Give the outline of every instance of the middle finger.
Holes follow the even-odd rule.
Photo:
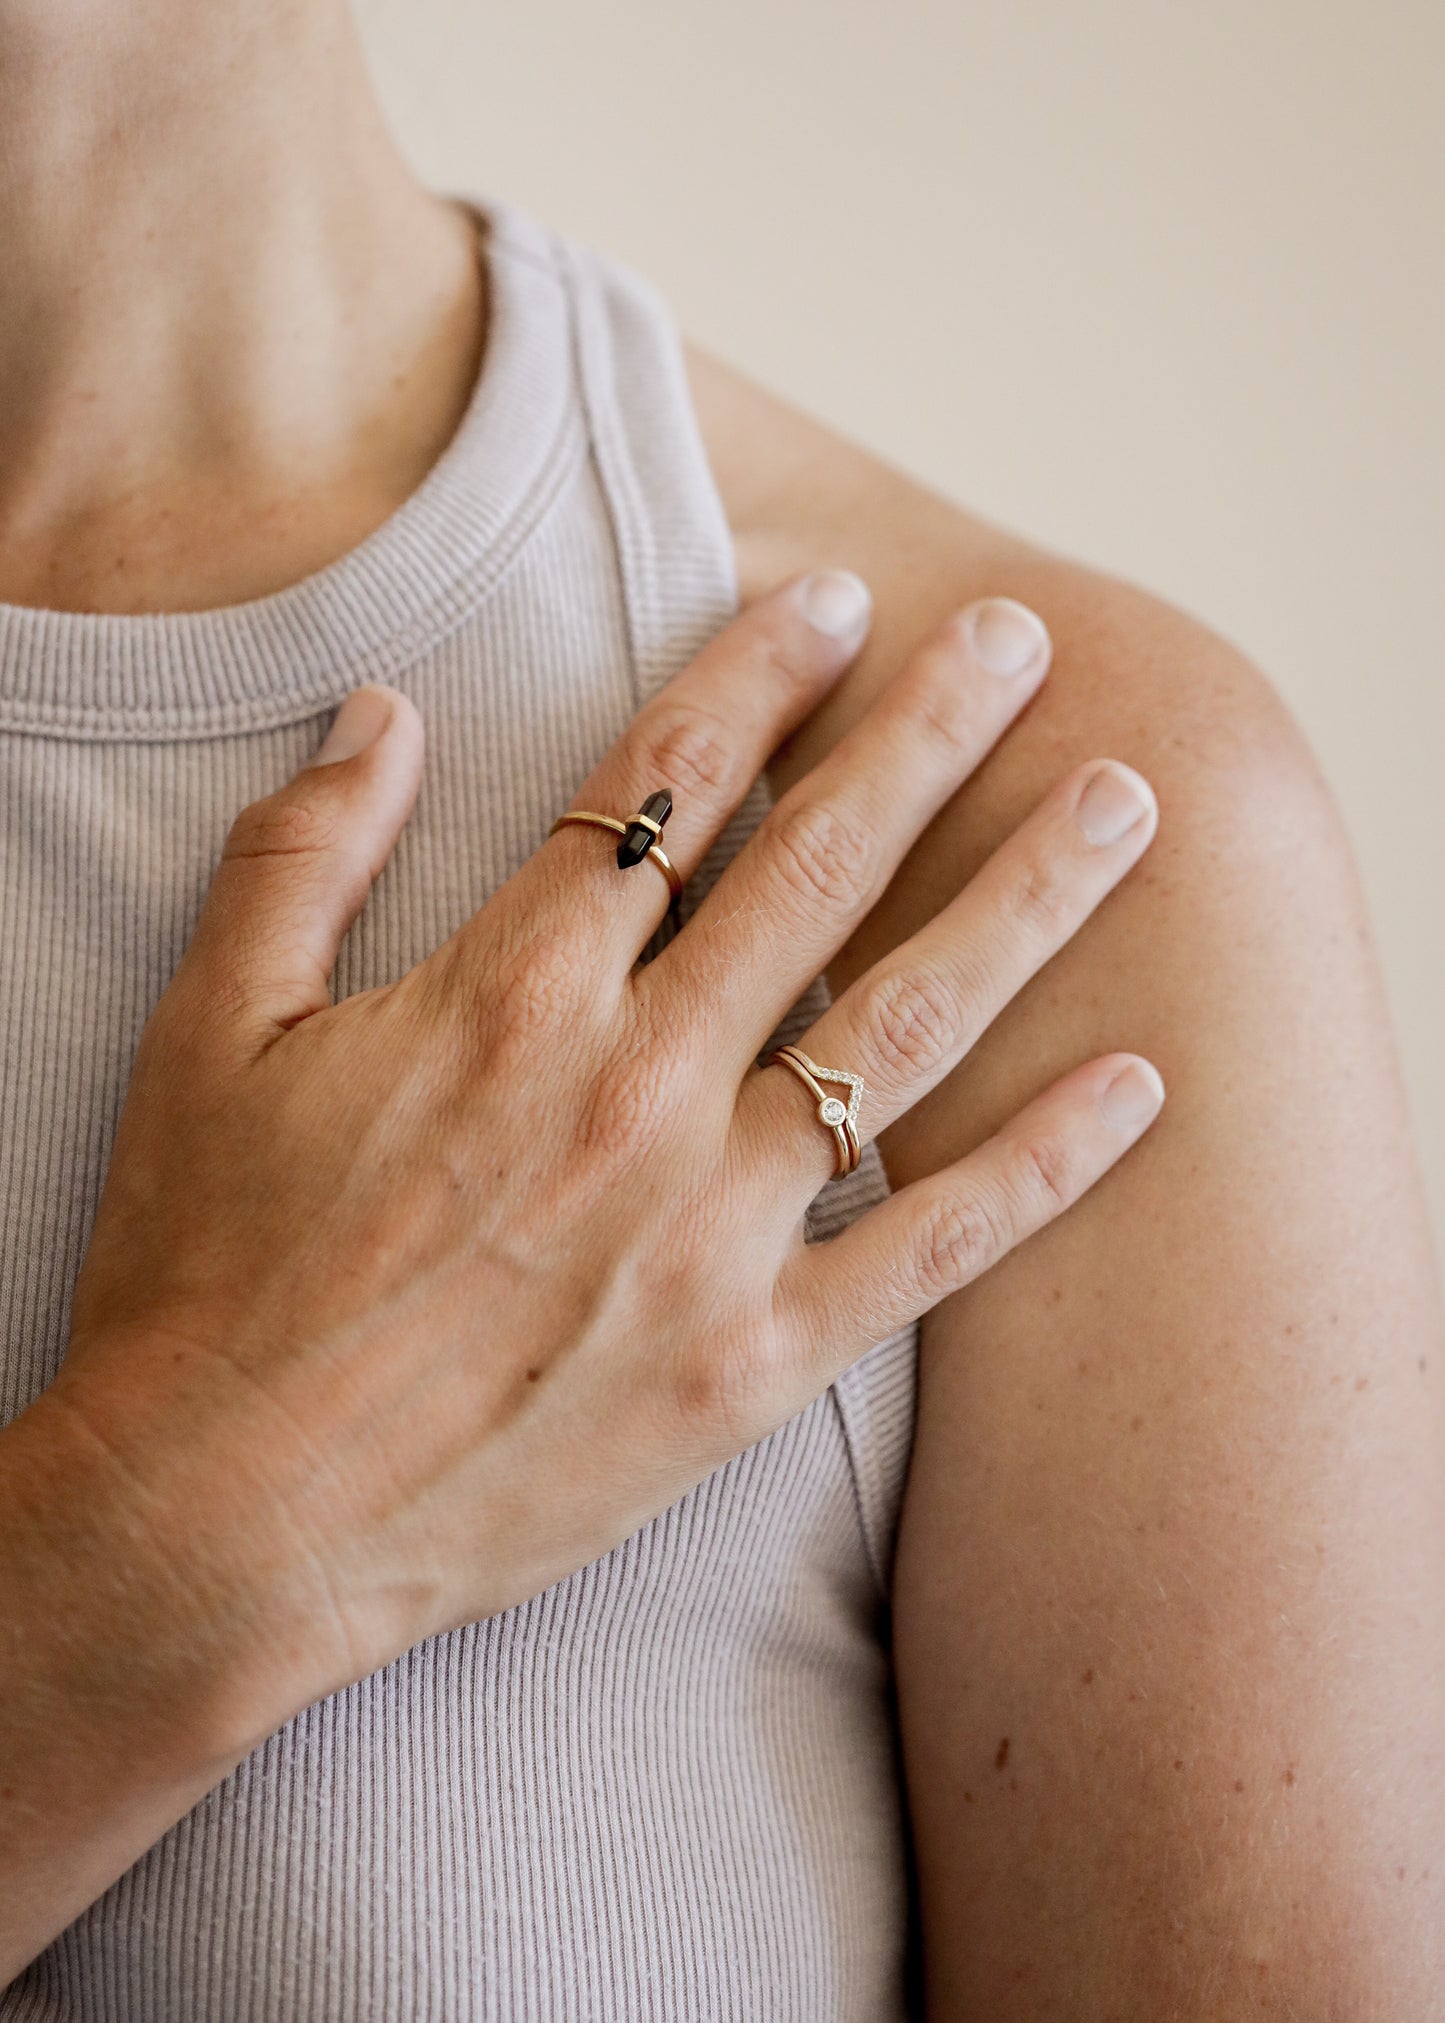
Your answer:
[[[781,798],[685,928],[647,972],[645,990],[685,1000],[693,1016],[713,1026],[713,1044],[741,1074],[768,1035],[882,895],[908,848],[1007,728],[1042,682],[1050,661],[1050,635],[1037,615],[1009,599],[991,598],[956,614],[913,654],[876,703],[819,765]]]

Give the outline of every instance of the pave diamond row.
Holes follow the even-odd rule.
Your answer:
[[[829,1113],[828,1106],[840,1099],[830,1098],[820,1107],[819,1113],[823,1122],[831,1127],[841,1124],[845,1118],[856,1129],[865,1083],[861,1076],[845,1071],[821,1067],[802,1054],[801,1049],[794,1049],[805,1062],[816,1080],[839,1083],[850,1088],[850,1098],[846,1111],[842,1111],[836,1118]]]

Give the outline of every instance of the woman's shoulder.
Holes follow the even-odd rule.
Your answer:
[[[1211,778],[1264,764],[1284,768],[1312,795],[1323,790],[1304,741],[1263,674],[1216,630],[1133,584],[1069,559],[984,520],[691,343],[685,349],[689,383],[706,450],[731,530],[743,602],[791,574],[817,566],[851,566],[870,583],[876,606],[874,633],[858,664],[797,746],[788,772],[816,761],[818,738],[831,742],[911,648],[955,610],[985,595],[1010,595],[1040,610],[1056,642],[1054,674],[1026,717],[1026,727],[1048,726],[1042,740],[1016,731],[1008,745],[1017,752],[1035,745],[1050,768],[1063,763],[1056,743],[1130,743],[1138,760],[1162,759],[1166,775],[1178,767],[1181,740],[1189,744],[1189,795],[1208,791]],[[1030,792],[1039,776],[1026,766],[1018,784]],[[992,776],[1010,772],[1000,754],[988,767]]]
[[[1426,1679],[1438,1558],[1438,1310],[1382,994],[1343,831],[1300,733],[1243,653],[1157,598],[998,532],[711,361],[693,357],[694,397],[736,543],[743,595],[820,562],[854,567],[873,586],[877,617],[866,651],[776,769],[783,777],[820,757],[917,641],[974,598],[1004,593],[1037,609],[1055,641],[1053,672],[999,744],[936,820],[829,974],[845,984],[953,900],[991,852],[1073,765],[1107,754],[1143,771],[1161,804],[1158,840],[1083,929],[1000,1011],[987,991],[988,954],[859,1011],[925,1051],[938,992],[971,1006],[981,1031],[965,1062],[884,1137],[889,1176],[904,1183],[970,1151],[1060,1073],[1119,1047],[1159,1064],[1170,1097],[1148,1140],[1068,1213],[930,1316],[923,1331],[918,1414],[893,1591],[893,1645],[926,1951],[938,1986],[972,1993],[981,2012],[1015,2013],[1019,1961],[1073,2013],[1136,2013],[1140,1985],[1193,2015],[1201,1986],[1221,1991],[1214,2012],[1253,2010],[1261,1933],[1293,1935],[1268,1970],[1305,2014],[1413,1972],[1423,1898],[1382,1884],[1381,1838],[1424,1855],[1439,1794],[1414,1795],[1439,1722]],[[1045,920],[1060,898],[1044,866],[1024,902]]]
[[[956,568],[966,554],[982,561],[990,554],[1023,546],[811,415],[690,341],[683,346],[689,383],[702,435],[733,533],[744,601],[788,570],[839,559],[838,546],[866,556],[887,578],[906,552],[918,557],[921,545],[930,563]]]

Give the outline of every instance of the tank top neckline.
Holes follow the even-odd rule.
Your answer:
[[[149,614],[72,613],[0,603],[0,730],[70,738],[161,741],[259,730],[322,713],[363,681],[391,679],[474,613],[537,526],[586,451],[586,414],[576,391],[572,317],[565,268],[550,232],[510,203],[461,198],[478,219],[488,284],[488,330],[480,370],[457,431],[417,489],[367,539],[320,570],[271,595],[205,611]]]

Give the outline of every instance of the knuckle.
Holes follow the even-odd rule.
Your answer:
[[[727,792],[733,780],[737,764],[734,745],[723,722],[697,706],[668,704],[647,745],[648,779],[665,783],[679,796],[714,800]]]
[[[238,946],[239,960],[193,981],[189,989],[177,994],[168,1016],[182,1020],[188,1030],[190,1044],[204,1050],[213,1036],[228,1032],[249,1013],[260,994],[255,978],[254,967],[247,959],[245,944],[243,940]]]
[[[910,1076],[930,1074],[950,1060],[963,1044],[964,1024],[959,994],[938,973],[923,968],[907,974],[891,974],[864,988],[859,1009],[861,1026],[869,1036],[883,1070]]]
[[[500,1042],[525,1043],[565,1023],[574,1011],[584,980],[576,951],[562,934],[546,934],[531,938],[503,959],[496,978],[491,1017]]]
[[[1021,872],[1015,899],[1015,912],[1031,933],[1051,945],[1071,933],[1076,907],[1071,867],[1065,859],[1048,849],[1034,854]]]
[[[340,831],[337,812],[320,801],[287,795],[270,797],[253,803],[239,812],[231,826],[223,853],[223,862],[314,856],[326,853],[335,845]]]
[[[973,1280],[985,1270],[1002,1249],[999,1227],[980,1197],[952,1197],[933,1205],[920,1233],[916,1256],[916,1271],[922,1291],[937,1299]]]
[[[188,1083],[207,1057],[211,1040],[211,994],[200,995],[189,990],[179,971],[143,1026],[135,1052],[131,1074],[132,1086],[168,1089]]]
[[[771,820],[771,855],[785,886],[805,899],[820,901],[833,908],[852,909],[866,902],[872,887],[872,856],[869,841],[863,830],[836,810],[819,803],[805,803],[781,810]]]
[[[1041,1210],[1046,1220],[1070,1205],[1076,1196],[1075,1165],[1069,1146],[1060,1137],[1031,1139],[1022,1144],[1017,1152],[1016,1185],[1026,1207],[1026,1214],[1031,1222],[1037,1220]]]
[[[199,962],[188,952],[142,1029],[132,1069],[132,1080],[153,1090],[185,1091],[193,1096],[197,1089],[218,1087],[231,1068],[250,1059],[250,1023],[257,1014],[268,1019],[277,993],[270,972],[262,985],[246,954],[248,939],[243,921],[229,937],[231,958],[217,963]]]
[[[956,658],[944,653],[923,656],[908,710],[915,734],[927,740],[931,757],[945,759],[953,770],[972,765],[979,755],[981,741],[977,700],[966,683],[960,682]]]
[[[759,666],[771,689],[784,691],[790,696],[811,694],[813,686],[813,658],[806,648],[799,652],[797,630],[775,611],[769,614],[772,622],[757,632],[753,647]]]
[[[721,1329],[686,1356],[676,1374],[676,1405],[683,1419],[711,1443],[723,1438],[733,1450],[753,1443],[775,1415],[774,1401],[779,1381],[779,1356],[764,1328]]]
[[[583,1107],[577,1136],[582,1150],[619,1165],[634,1164],[655,1148],[676,1106],[675,1073],[671,1059],[662,1047],[647,1047],[612,1065]]]

